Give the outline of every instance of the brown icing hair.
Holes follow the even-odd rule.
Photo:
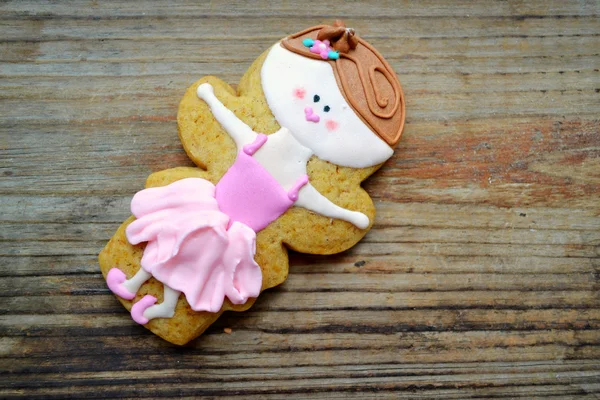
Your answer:
[[[401,86],[396,74],[380,53],[364,40],[358,37],[353,29],[346,28],[343,22],[337,20],[332,26],[322,25],[309,28],[285,38],[281,43],[284,48],[303,56],[331,63],[339,89],[348,103],[364,123],[368,126],[392,148],[399,140],[403,129],[405,118],[405,109],[404,98]],[[324,60],[317,54],[312,53],[303,43],[304,39],[322,40],[329,40],[331,47],[339,53],[339,58],[335,60],[331,59]]]

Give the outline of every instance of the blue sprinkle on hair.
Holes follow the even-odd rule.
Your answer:
[[[312,47],[314,44],[314,40],[309,38],[307,38],[302,41],[302,42],[305,47]]]

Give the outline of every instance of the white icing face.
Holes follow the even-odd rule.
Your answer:
[[[348,104],[339,89],[332,69],[329,63],[304,57],[285,49],[278,42],[269,52],[261,70],[262,87],[270,109],[280,125],[289,129],[297,140],[304,146],[309,148],[320,158],[338,165],[358,168],[362,168],[382,163],[393,155],[393,150],[366,125],[361,120]]]

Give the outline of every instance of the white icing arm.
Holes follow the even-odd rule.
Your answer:
[[[216,119],[232,138],[238,148],[242,148],[245,144],[252,143],[257,135],[253,130],[236,116],[232,111],[225,107],[215,95],[213,87],[208,83],[202,83],[197,89],[197,93],[198,97],[207,103]]]
[[[298,199],[294,204],[296,206],[302,207],[328,217],[344,220],[351,223],[360,229],[364,229],[368,227],[370,222],[368,217],[364,214],[360,212],[352,211],[340,207],[329,200],[320,193],[308,182],[299,192]]]

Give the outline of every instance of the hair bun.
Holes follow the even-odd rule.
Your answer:
[[[354,50],[358,44],[358,39],[353,28],[346,28],[345,24],[340,20],[336,20],[332,26],[325,26],[321,29],[319,31],[317,35],[317,39],[322,41],[325,40],[329,40],[333,48],[340,53],[347,53],[351,50]]]

